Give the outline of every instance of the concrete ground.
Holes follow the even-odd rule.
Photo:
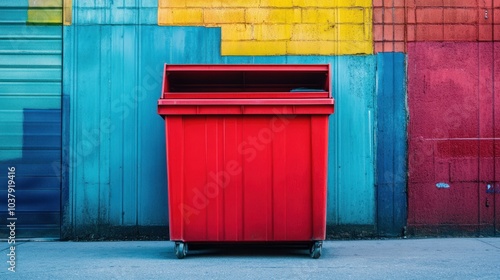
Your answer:
[[[78,242],[16,242],[16,272],[10,272],[8,263],[10,250],[6,240],[1,243],[1,258],[0,279],[439,279],[500,279],[500,238],[444,238],[442,239],[406,239],[343,241],[326,241],[323,246],[323,253],[320,259],[311,259],[306,250],[271,248],[243,248],[207,249],[189,252],[185,259],[180,260],[175,257],[173,242],[165,241]]]

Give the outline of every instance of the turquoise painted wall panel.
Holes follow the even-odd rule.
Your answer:
[[[373,133],[375,110],[374,104],[375,56],[344,56],[339,58],[334,80],[336,104],[336,113],[331,117],[330,130],[329,170],[328,221],[336,225],[374,225],[375,219],[374,172],[375,168],[374,147],[374,137]]]
[[[23,68],[24,67],[32,67],[37,66],[50,68],[51,67],[57,68],[58,66],[60,69],[61,61],[61,55],[57,54],[43,55],[30,53],[26,54],[14,54],[4,55],[5,53],[0,56],[0,66],[15,67]]]
[[[34,39],[39,40],[46,39],[50,39],[58,41],[62,41],[61,40],[62,31],[60,26],[31,25],[27,25],[23,24],[22,25],[14,24],[2,24],[2,29],[0,29],[0,39],[17,39],[15,40],[24,39]],[[54,48],[53,51],[60,51],[60,44],[58,48]]]
[[[40,54],[45,54],[49,53],[54,54],[61,54],[61,44],[62,44],[61,40],[40,39],[35,42],[29,39],[18,39],[14,40],[0,41],[0,50],[5,51],[19,53],[24,53],[27,51],[29,51]]]
[[[315,56],[239,57],[220,57],[220,29],[197,27],[161,27],[153,25],[134,26],[112,25],[74,25],[65,27],[64,56],[64,86],[63,93],[68,103],[69,121],[65,129],[66,141],[69,146],[65,164],[68,168],[67,196],[65,216],[68,227],[76,228],[103,229],[107,226],[167,225],[167,206],[165,155],[165,139],[163,121],[156,113],[156,103],[161,90],[162,68],[164,63],[331,63],[334,71],[333,80],[334,96],[337,100],[337,112],[331,117],[330,132],[330,146],[328,224],[374,224],[375,211],[373,130],[374,126],[374,88],[376,61],[375,56],[353,56],[337,57]],[[95,138],[96,145],[89,144]]]
[[[26,22],[27,18],[27,5],[24,7],[10,6],[14,4],[10,4],[10,5],[6,7],[4,6],[0,6],[2,8],[2,12],[0,14],[0,24],[10,24],[14,23],[23,24]],[[5,3],[0,3],[0,4],[4,4]],[[11,1],[14,2],[16,1]]]
[[[2,7],[2,9],[14,8],[25,7],[27,8],[28,6],[28,0],[18,0],[14,1],[10,0],[0,0],[0,7]]]
[[[0,82],[5,81],[15,82],[24,81],[29,81],[40,82],[47,81],[52,82],[61,80],[62,72],[60,68],[48,69],[44,69],[42,72],[38,69],[28,68],[19,68],[15,69],[9,68],[0,69]]]
[[[15,95],[5,94],[0,96],[0,113],[2,110],[9,111],[17,111],[20,113],[23,108],[28,107],[34,109],[52,109],[57,108],[61,106],[61,102],[60,97],[52,94],[48,94],[43,96],[36,96],[36,100],[32,96],[24,95]]]
[[[140,1],[136,0],[128,1],[129,0],[110,1],[95,1],[73,0],[73,24],[80,25],[108,24],[117,25],[150,24],[157,24],[158,20],[157,21],[158,0],[144,0]]]
[[[61,92],[61,82],[39,81],[8,81],[10,82],[5,81],[0,84],[0,94],[9,95],[28,95],[32,96],[41,95],[53,95],[60,96]]]
[[[17,197],[16,214],[18,221],[16,225],[16,237],[21,238],[43,237],[58,238],[60,233],[60,193],[61,185],[60,176],[61,154],[61,82],[62,26],[26,26],[28,1],[10,1],[0,0],[0,168],[5,171],[9,165],[16,168]],[[0,218],[5,219],[7,215],[5,201],[0,201]],[[7,236],[6,229],[0,228],[0,235]],[[1,181],[7,181],[5,172],[0,177]],[[0,192],[5,194],[6,186],[0,188]]]
[[[69,212],[65,213],[69,227],[84,230],[85,227],[96,225],[96,234],[105,226],[165,225],[167,221],[166,202],[165,149],[162,119],[156,113],[156,103],[161,87],[163,58],[160,56],[166,43],[150,44],[151,40],[158,39],[153,27],[97,25],[65,27],[67,53],[65,52],[65,77],[74,77],[70,82],[64,84],[64,93],[68,101],[70,120],[66,129],[69,147],[66,165],[69,167],[68,200],[76,202],[67,204]],[[86,56],[89,52],[95,54],[91,57]]]
[[[23,115],[24,109],[61,109],[60,99],[61,91],[61,74],[62,28],[53,26],[33,26],[6,24],[0,23],[0,114],[2,118],[0,122],[0,131],[5,132],[0,135],[0,148],[17,149],[17,158],[22,157]],[[0,2],[0,14],[10,13],[14,4]],[[12,157],[0,154],[0,159],[8,159]],[[36,46],[39,41],[44,42],[40,49]],[[22,5],[20,1],[15,5]],[[24,49],[17,48],[24,45]]]

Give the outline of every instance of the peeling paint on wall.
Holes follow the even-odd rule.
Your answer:
[[[436,186],[437,188],[442,189],[446,189],[450,188],[450,185],[446,183],[437,183]]]
[[[500,83],[500,44],[496,42],[414,42],[408,44],[408,101],[410,117],[409,122],[409,138],[408,227],[416,232],[427,229],[435,233],[452,225],[455,232],[470,232],[478,234],[492,235],[499,229],[500,211],[499,197],[491,197],[491,193],[497,191],[493,187],[500,178],[500,115],[498,111],[500,100],[496,94]],[[483,182],[492,182],[489,187]]]
[[[499,194],[500,192],[500,183],[491,183],[486,185],[486,193],[491,194]]]

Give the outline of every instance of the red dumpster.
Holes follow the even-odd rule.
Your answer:
[[[187,254],[187,244],[204,243],[230,242],[297,243],[308,245],[313,258],[319,258],[326,229],[326,201],[328,117],[334,110],[334,102],[331,93],[329,65],[165,65],[162,94],[158,102],[158,112],[165,120],[166,137],[170,239],[175,242],[176,256],[181,259]]]

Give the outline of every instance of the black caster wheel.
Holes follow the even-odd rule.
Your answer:
[[[175,242],[175,253],[178,259],[183,259],[187,254],[188,247],[186,243],[182,242]]]
[[[322,241],[315,241],[311,246],[310,250],[310,254],[311,258],[316,259],[317,259],[321,256],[322,246]]]

